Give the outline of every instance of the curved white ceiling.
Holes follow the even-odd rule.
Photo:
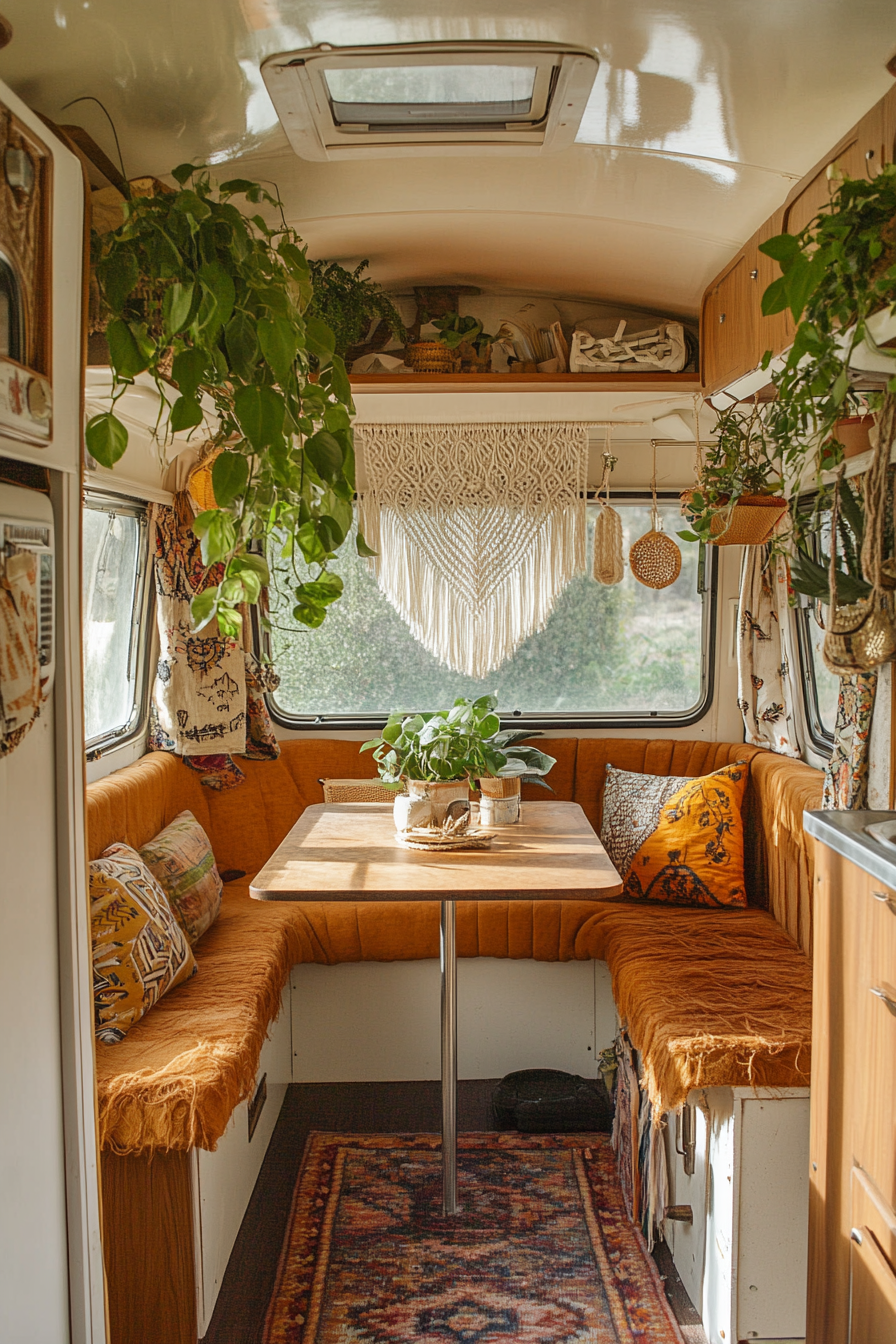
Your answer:
[[[896,9],[891,0],[683,0],[665,5],[644,0],[497,0],[489,9],[473,0],[455,0],[439,14],[421,0],[3,0],[15,40],[0,56],[0,76],[27,102],[56,121],[79,121],[114,159],[114,141],[101,111],[91,102],[63,111],[69,99],[91,95],[105,103],[118,128],[127,174],[164,173],[186,159],[229,165],[241,159],[245,173],[275,181],[312,254],[347,261],[369,256],[373,275],[390,285],[456,279],[488,286],[606,298],[683,314],[695,314],[704,285],[786,195],[791,185],[892,86],[884,65],[896,46]],[[419,158],[343,164],[308,164],[290,152],[258,73],[264,57],[304,45],[415,42],[466,38],[553,41],[594,47],[602,65],[577,145],[553,158],[518,158],[502,155]]]

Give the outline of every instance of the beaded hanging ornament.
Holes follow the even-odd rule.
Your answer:
[[[681,572],[681,553],[676,543],[662,531],[662,522],[658,510],[656,490],[656,441],[652,440],[653,472],[651,484],[652,510],[652,529],[632,544],[629,554],[629,563],[635,578],[649,588],[662,589],[675,582]]]
[[[610,492],[609,485],[610,475],[618,460],[611,454],[610,439],[610,426],[606,430],[606,445],[603,454],[603,474],[596,496],[596,501],[600,507],[595,521],[592,570],[593,579],[606,586],[612,586],[621,582],[624,576],[623,533],[620,515],[609,504]],[[601,500],[601,491],[606,496]]]

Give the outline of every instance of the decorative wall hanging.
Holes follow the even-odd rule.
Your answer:
[[[751,547],[744,554],[738,614],[737,658],[738,662],[738,705],[744,720],[746,743],[763,747],[797,759],[801,753],[795,710],[800,692],[796,679],[799,664],[788,645],[790,636],[787,565],[780,555],[771,560],[767,548]]]
[[[676,581],[681,571],[681,553],[676,543],[663,532],[657,504],[656,483],[656,442],[652,440],[653,456],[653,471],[651,483],[652,511],[652,528],[632,545],[629,555],[629,563],[635,578],[645,586],[655,589],[663,589]]]
[[[610,475],[618,460],[610,452],[610,426],[606,431],[606,447],[602,457],[604,465],[602,478],[596,494],[596,501],[599,506],[598,515],[595,521],[593,549],[592,574],[596,581],[607,586],[614,586],[624,579],[623,531],[620,517],[610,504]],[[605,497],[601,500],[601,491],[605,491]]]
[[[271,669],[261,668],[239,640],[221,635],[214,620],[197,633],[193,627],[189,604],[195,595],[220,582],[221,564],[207,569],[202,562],[199,543],[191,531],[193,505],[187,493],[176,496],[176,507],[153,505],[154,562],[160,654],[153,694],[153,717],[150,748],[178,753],[203,776],[203,783],[220,791],[240,783],[245,776],[230,758],[235,755],[259,759],[274,759],[280,754],[263,699],[264,690],[271,689]]]
[[[41,697],[38,628],[38,556],[32,551],[7,545],[0,552],[0,757],[11,753],[20,743],[39,714]]]
[[[457,672],[481,679],[502,665],[527,637],[544,627],[558,597],[573,576],[585,570],[585,500],[589,427],[578,423],[483,424],[356,425],[356,438],[368,484],[360,497],[360,522],[366,541],[378,553],[372,563],[380,587],[424,647]]]

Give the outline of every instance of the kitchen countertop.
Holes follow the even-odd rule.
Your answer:
[[[864,827],[869,824],[896,819],[896,812],[863,810],[850,811],[804,811],[804,825],[806,832],[892,889],[896,889],[896,847],[881,843],[864,832]]]

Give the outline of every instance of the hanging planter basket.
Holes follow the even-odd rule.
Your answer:
[[[712,518],[710,544],[717,545],[761,545],[769,541],[788,508],[788,502],[784,497],[769,495],[741,495],[733,506],[728,506],[725,499],[720,500],[721,510]],[[693,491],[682,492],[682,513],[692,522],[694,515],[690,508]]]

